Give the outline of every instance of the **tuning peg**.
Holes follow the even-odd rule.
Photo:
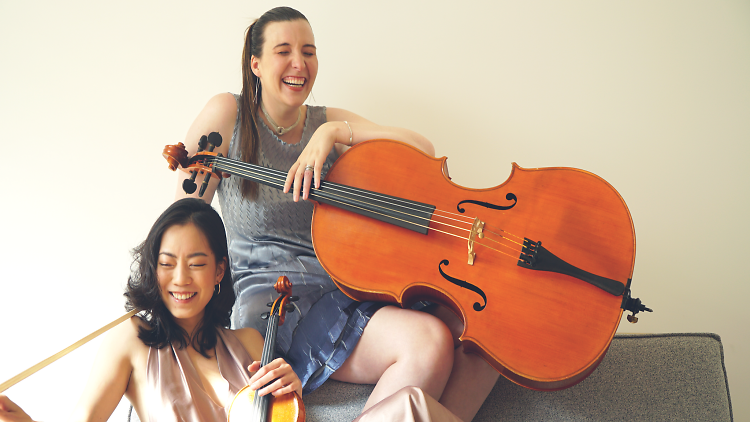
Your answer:
[[[208,143],[214,146],[215,147],[220,147],[222,143],[222,139],[221,135],[217,132],[211,132],[208,136]]]
[[[289,299],[289,301],[294,302],[299,300],[299,297],[297,296],[290,296]]]
[[[269,318],[270,314],[269,312],[265,312],[260,315],[261,319],[266,320]]]
[[[190,179],[185,179],[182,186],[184,191],[188,194],[190,194],[194,193],[197,188],[197,184],[192,180],[195,178],[195,174],[193,173]]]
[[[273,302],[270,302],[266,304],[267,307],[271,307],[273,306]]]
[[[207,144],[207,136],[203,135],[200,139],[198,143],[198,152],[203,151],[205,148]]]
[[[284,308],[286,312],[293,312],[295,310],[295,306],[291,304],[286,304]]]
[[[199,193],[199,197],[202,197],[206,190],[211,177],[211,173],[209,172],[207,172],[203,182],[202,183]]]

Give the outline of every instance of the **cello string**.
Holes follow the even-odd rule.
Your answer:
[[[401,198],[389,196],[373,191],[364,191],[360,189],[345,185],[331,182],[325,182],[329,189],[347,193],[354,196],[365,197],[361,192],[365,192],[371,196],[377,198],[385,198],[379,200],[383,202],[390,201],[401,202],[403,207],[407,208],[416,206],[421,208],[425,211],[429,211],[429,205],[418,203]],[[223,165],[228,164],[236,163],[235,166],[246,168],[251,171],[260,172],[265,172],[268,178],[275,178],[277,182],[282,180],[286,183],[286,177],[287,173],[274,169],[250,164],[235,160],[230,159],[226,157],[219,157],[211,155],[205,156],[212,161],[216,161]],[[469,218],[463,215],[452,213],[447,211],[439,210],[444,213],[454,215],[460,217]],[[310,187],[315,190],[317,189],[314,186]]]
[[[274,169],[259,167],[266,170],[263,178],[258,176],[254,170],[260,166],[247,165],[247,163],[239,162],[225,158],[220,164],[227,167],[225,169],[234,172],[241,176],[255,177],[266,181],[274,187],[279,189],[282,185],[280,180],[283,176],[285,181],[285,173]],[[369,211],[379,215],[388,217],[424,228],[466,240],[470,238],[458,235],[424,225],[415,224],[403,219],[395,217],[391,217],[385,214],[373,211]],[[391,209],[391,211],[403,214],[410,217],[434,222],[440,224],[462,231],[470,231],[470,229],[465,229],[440,221],[416,215],[406,213]],[[487,238],[487,240],[494,242],[515,251],[512,246],[506,245],[495,239]],[[329,199],[333,202],[354,207],[360,209],[365,210],[365,208],[360,207],[340,201]],[[325,191],[337,191],[336,187],[346,185],[330,184]],[[497,252],[504,253],[489,246],[484,244],[480,240],[475,240],[474,242]],[[506,237],[493,232],[489,232],[503,239],[505,239],[520,246],[520,244],[511,240]],[[465,216],[460,216],[470,220],[472,217]],[[513,233],[505,232],[516,237]],[[454,214],[446,211],[442,211],[449,214]],[[312,187],[313,191],[318,189]],[[211,160],[215,162],[220,160]],[[352,190],[357,188],[348,188]],[[380,202],[386,202],[384,199]],[[448,217],[436,216],[442,218]],[[470,221],[473,223],[473,219]]]
[[[283,172],[272,169],[267,169],[272,173],[277,173],[276,175],[270,174],[264,174],[262,178],[252,172],[255,169],[246,169],[242,166],[235,164],[231,170],[237,173],[243,173],[247,176],[252,176],[270,183],[277,188],[283,187],[281,180]],[[359,190],[343,185],[331,183],[326,183],[326,192],[337,192],[347,190],[342,188],[348,188],[350,195],[364,197]],[[395,205],[387,201],[397,199],[402,202],[410,205],[419,205],[425,208],[428,207],[421,204],[417,204],[398,198],[387,198],[383,195],[375,192],[367,191],[370,195],[383,197],[377,201],[385,204],[385,207]],[[474,220],[471,217],[460,215],[437,209],[433,211],[437,211],[448,214],[455,215],[466,219],[463,221],[453,218],[432,214],[437,217],[465,224],[472,225]],[[428,218],[411,214],[401,213],[414,218],[430,221],[445,225],[461,230],[471,230],[469,229],[463,229],[438,220],[432,220]],[[222,166],[227,165],[225,170],[230,170],[230,167],[234,160],[227,160],[227,162],[221,162]],[[310,188],[314,192],[320,190],[314,187]],[[410,209],[408,205],[402,208]],[[399,212],[393,209],[390,211]],[[415,208],[412,206],[411,209]]]
[[[266,177],[264,180],[275,183],[275,187],[282,188],[286,180],[286,174],[282,171],[230,159],[226,157],[222,157],[211,155],[206,155],[207,161],[215,162],[228,167],[234,167],[235,171],[242,170],[246,176],[252,176],[259,177],[259,173]],[[425,211],[429,211],[429,206],[400,198],[387,196],[373,191],[365,191],[370,195],[377,198],[383,198],[378,201],[383,202],[393,201],[402,202],[404,208],[409,208],[420,207]],[[441,218],[447,219],[466,224],[473,224],[473,220],[471,217],[449,211],[434,208],[433,213],[442,213]],[[354,196],[364,197],[363,190],[345,185],[336,183],[326,182],[327,191],[331,190],[335,191],[344,192]],[[464,219],[463,221],[446,215],[458,217]],[[319,190],[311,185],[311,191]],[[425,217],[412,216],[418,218],[423,218]],[[280,183],[283,179],[284,183]]]
[[[278,189],[282,189],[284,184],[280,181],[286,181],[286,173],[278,170],[246,163],[222,157],[207,155],[205,160],[211,164],[220,164],[225,170],[230,171],[242,177],[253,177],[263,181]],[[409,221],[370,210],[367,211],[414,225],[468,241],[470,238],[423,225],[413,223]],[[440,221],[416,215],[409,214],[393,209],[389,209],[393,212],[398,213],[418,219],[430,221],[462,231],[470,231],[470,229],[465,229]],[[351,195],[363,197],[357,189],[343,185],[328,182],[326,191],[341,191],[340,187],[345,187],[352,191]],[[471,217],[461,215],[438,209],[434,210],[451,215],[455,215],[468,220],[464,222],[446,216],[435,216],[440,218],[453,220],[462,223],[473,224]],[[516,258],[504,252],[491,247],[475,239],[474,242],[494,251]],[[375,192],[366,191],[369,193],[386,198],[379,201],[386,203],[385,209],[389,205],[386,201],[395,199]],[[340,201],[329,199],[334,202],[364,210],[366,209]],[[489,232],[513,243],[520,244],[494,232]],[[491,241],[512,249],[512,247],[493,239],[486,238]],[[402,202],[414,205],[411,202],[398,198]],[[313,193],[319,189],[311,186]],[[511,235],[519,237],[506,231],[501,230]],[[410,209],[409,205],[402,208]],[[221,172],[221,168],[216,168]]]
[[[327,191],[342,192],[362,198],[367,197],[361,192],[365,192],[373,198],[365,198],[368,200],[373,200],[393,206],[397,205],[408,209],[421,208],[426,212],[430,210],[428,205],[415,202],[396,197],[391,197],[372,191],[367,191],[340,184],[329,182],[325,182]],[[276,187],[283,187],[286,179],[286,174],[279,170],[256,166],[264,170],[266,174],[263,174],[266,181],[274,182]],[[249,172],[245,175],[256,175],[262,172],[252,167],[248,163],[240,162],[222,157],[217,160],[221,165],[225,165],[229,166],[233,164],[235,169],[239,169]],[[466,224],[473,224],[473,219],[467,216],[450,212],[444,210],[436,209],[432,212],[437,212],[463,218],[464,221],[449,217],[441,216],[441,218],[449,219]],[[311,185],[311,190],[314,191],[320,190]],[[395,202],[400,202],[405,205],[400,205]],[[280,183],[282,179],[284,183]]]

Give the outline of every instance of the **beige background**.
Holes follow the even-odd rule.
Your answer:
[[[313,24],[321,67],[311,103],[347,108],[379,123],[412,128],[433,140],[438,156],[446,155],[454,181],[468,187],[490,187],[506,181],[512,160],[525,167],[566,166],[592,170],[616,187],[629,206],[638,235],[633,291],[655,310],[634,326],[623,321],[619,332],[715,332],[722,336],[736,420],[750,420],[750,330],[747,310],[750,194],[750,5],[747,1],[646,1],[610,2],[574,1],[315,2],[294,2]],[[155,218],[172,200],[175,182],[160,154],[164,144],[181,141],[193,118],[213,94],[240,89],[240,57],[244,30],[253,17],[278,4],[266,1],[185,2],[0,1],[0,123],[3,146],[0,318],[0,380],[6,379],[122,314],[122,290],[130,265],[129,250],[143,239]],[[79,351],[7,392],[39,419],[60,419],[78,398],[97,344]]]

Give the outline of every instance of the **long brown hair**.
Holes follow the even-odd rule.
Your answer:
[[[241,155],[242,160],[249,163],[257,164],[259,152],[258,109],[262,96],[262,89],[259,78],[252,72],[251,63],[251,57],[261,58],[264,41],[264,31],[267,24],[273,22],[293,21],[300,19],[307,21],[306,17],[297,10],[287,7],[277,7],[266,12],[248,27],[246,32],[242,58],[242,66],[243,84],[240,101]],[[244,179],[241,182],[241,191],[245,198],[252,199],[257,196],[258,188],[257,183]]]

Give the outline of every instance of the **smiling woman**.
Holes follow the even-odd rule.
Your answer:
[[[179,326],[187,332],[193,332],[204,317],[206,307],[213,296],[221,294],[221,284],[227,264],[226,258],[219,260],[214,256],[202,231],[193,224],[172,225],[164,232],[159,253],[157,276],[162,301]]]
[[[464,420],[472,419],[497,379],[498,373],[477,355],[465,352],[462,346],[454,348],[454,340],[463,328],[451,312],[432,303],[426,313],[376,302],[357,302],[340,291],[318,261],[311,240],[312,204],[307,201],[312,187],[319,188],[320,182],[337,159],[351,146],[367,140],[382,138],[397,140],[417,148],[430,155],[434,154],[432,143],[423,136],[410,130],[379,125],[347,110],[305,105],[318,75],[317,49],[312,28],[306,17],[294,8],[278,7],[265,13],[247,29],[243,54],[243,87],[240,95],[222,93],[211,99],[189,129],[185,142],[190,156],[199,150],[198,140],[217,131],[223,140],[212,150],[233,159],[278,169],[288,170],[283,191],[235,177],[211,181],[199,191],[183,188],[190,175],[181,172],[176,197],[197,196],[210,203],[217,191],[228,231],[230,263],[238,294],[232,326],[261,329],[265,322],[260,319],[264,304],[272,298],[274,281],[281,275],[289,277],[301,299],[297,304],[299,310],[279,331],[278,346],[302,381],[304,394],[312,392],[329,378],[356,383],[378,383],[364,407],[364,411],[407,386],[418,386]],[[376,282],[378,274],[368,274],[368,282]],[[405,339],[394,343],[391,338]]]
[[[139,311],[139,315],[114,328],[106,337],[94,362],[89,381],[74,411],[73,420],[91,421],[106,420],[124,395],[129,399],[141,420],[225,421],[232,397],[248,384],[259,395],[301,393],[301,382],[289,365],[281,357],[260,368],[263,339],[257,331],[251,328],[228,330],[229,320],[235,297],[232,280],[226,268],[228,259],[226,238],[222,220],[209,204],[196,199],[184,199],[173,204],[156,221],[145,240],[135,251],[136,270],[128,282],[126,309]],[[32,419],[5,396],[0,395],[0,421],[24,421]]]
[[[663,0],[641,2],[549,1],[446,2],[436,7],[400,0],[372,2],[287,2],[310,19],[319,70],[296,131],[313,124],[307,113],[328,105],[350,110],[378,124],[413,129],[433,143],[438,157],[447,156],[453,183],[482,189],[503,183],[514,160],[524,167],[568,166],[590,170],[614,184],[629,205],[637,231],[638,250],[633,282],[658,312],[634,325],[622,321],[619,333],[717,332],[724,342],[730,391],[738,397],[750,397],[750,350],[747,269],[739,264],[750,254],[750,164],[750,124],[750,4],[745,0],[698,2]],[[164,144],[182,141],[194,151],[202,130],[185,138],[185,132],[210,98],[220,92],[234,118],[238,106],[231,94],[255,91],[255,79],[244,89],[240,68],[246,27],[279,1],[182,2],[177,0],[120,2],[35,0],[0,2],[0,62],[0,119],[5,145],[2,222],[0,226],[0,328],[0,381],[5,380],[122,314],[122,297],[132,260],[128,251],[144,240],[151,225],[174,199],[175,179],[160,154]],[[83,391],[89,368],[101,344],[101,337],[5,392],[30,413],[41,420],[65,420]],[[247,219],[228,195],[219,213],[250,228],[254,217],[297,225],[298,219],[269,207]],[[321,134],[341,130],[341,149],[350,143],[349,121],[356,145],[363,124],[328,107]],[[735,420],[750,420],[750,402],[734,402]],[[288,171],[302,149],[288,140],[273,151],[296,151]],[[251,317],[252,304],[234,311],[232,321]],[[291,126],[299,114],[287,120],[267,109],[278,125]],[[309,268],[311,246],[294,262]],[[270,130],[258,104],[259,132]],[[230,145],[234,119],[221,134]],[[566,324],[582,323],[571,314],[560,321]],[[246,236],[273,242],[259,231]],[[232,177],[221,182],[226,190],[235,183]],[[287,245],[306,243],[289,235]],[[22,343],[8,348],[9,339],[22,339]],[[256,303],[265,311],[266,296]],[[240,301],[250,297],[238,289]]]

